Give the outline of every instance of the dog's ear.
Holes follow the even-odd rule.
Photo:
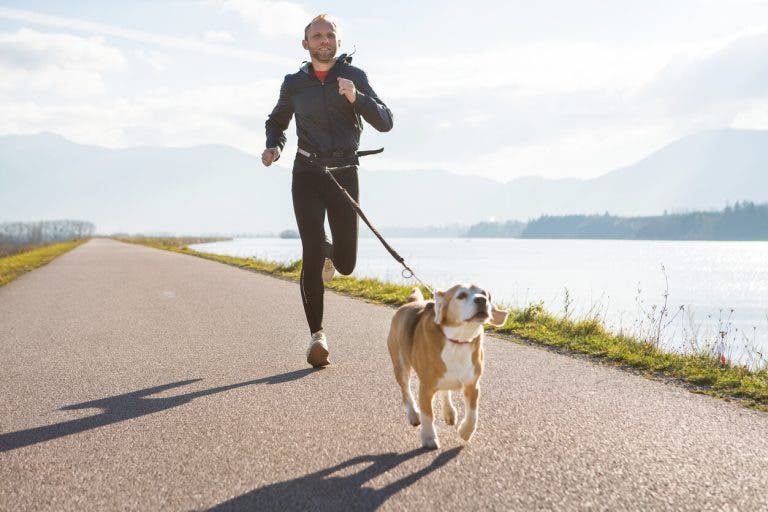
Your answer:
[[[495,306],[492,305],[491,317],[488,322],[493,325],[499,327],[504,325],[509,315],[509,311],[500,310]]]
[[[434,320],[437,325],[441,324],[444,320],[445,308],[447,304],[446,293],[438,290],[435,293],[434,299],[435,303],[435,316]]]

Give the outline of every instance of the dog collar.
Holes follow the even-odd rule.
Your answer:
[[[464,345],[473,343],[476,338],[476,337],[469,340],[464,341],[456,339],[450,338],[445,332],[445,331],[442,326],[440,326],[440,330],[443,335],[444,338],[452,343],[459,345]]]
[[[459,340],[453,339],[446,337],[447,340],[455,344],[463,345],[464,344],[469,344],[473,343],[474,340],[463,341]]]

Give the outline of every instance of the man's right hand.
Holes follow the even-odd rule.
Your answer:
[[[280,157],[280,149],[276,147],[277,148],[268,148],[263,151],[262,156],[262,162],[264,166],[269,166]]]

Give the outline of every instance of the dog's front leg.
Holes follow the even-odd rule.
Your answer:
[[[479,394],[479,390],[476,384],[470,384],[464,387],[465,407],[465,416],[460,425],[458,430],[460,437],[466,441],[470,440],[476,428],[477,416],[477,409]]]
[[[443,390],[438,392],[441,399],[443,417],[447,425],[455,425],[456,421],[456,417],[457,413],[451,401],[451,390]]]
[[[410,369],[404,365],[398,365],[396,360],[395,373],[396,379],[401,391],[402,399],[408,423],[413,426],[417,426],[420,424],[419,411],[414,402],[413,396],[410,389]]]
[[[422,447],[426,448],[435,449],[439,448],[439,442],[436,435],[434,427],[433,410],[433,398],[435,393],[435,389],[426,386],[420,382],[419,393],[419,399],[421,426],[421,437]]]

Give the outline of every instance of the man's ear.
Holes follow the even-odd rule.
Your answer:
[[[303,40],[302,41],[302,47],[306,50],[308,50],[309,49],[307,40],[305,39]]]
[[[445,308],[447,304],[446,296],[445,292],[441,291],[436,291],[434,296],[435,304],[435,316],[434,320],[437,325],[441,324],[444,320]]]

